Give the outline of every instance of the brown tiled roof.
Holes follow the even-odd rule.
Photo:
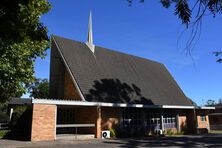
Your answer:
[[[84,97],[88,101],[101,102],[124,103],[138,103],[158,105],[191,105],[190,101],[186,97],[176,82],[167,70],[163,64],[146,59],[122,53],[101,47],[97,46],[95,48],[95,53],[91,52],[88,48],[84,43],[56,36],[53,36],[53,41],[57,46],[53,47],[61,52]]]

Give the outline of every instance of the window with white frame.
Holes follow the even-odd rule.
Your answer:
[[[165,129],[172,128],[176,128],[176,120],[175,116],[171,115],[164,115],[163,120],[164,127]]]

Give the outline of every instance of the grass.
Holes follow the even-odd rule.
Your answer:
[[[210,133],[219,134],[222,134],[222,130],[210,130],[209,134]]]
[[[10,130],[0,130],[0,139],[4,137]]]

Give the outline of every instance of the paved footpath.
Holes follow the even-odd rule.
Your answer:
[[[178,147],[180,148],[193,147],[197,147],[201,148],[206,147],[220,147],[222,148],[222,134],[207,134],[209,135],[198,136],[190,135],[182,136],[160,137],[153,137],[138,139],[110,139],[102,140],[104,139],[80,140],[60,140],[45,142],[29,142],[10,140],[0,140],[0,148],[40,148],[38,147],[45,148],[71,148],[75,147],[80,148],[102,148],[106,147],[107,148],[120,147],[124,148],[131,147],[129,148],[146,147],[161,147],[159,148],[167,147],[174,148]]]

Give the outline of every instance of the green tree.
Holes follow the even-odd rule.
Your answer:
[[[40,21],[41,16],[49,11],[51,7],[50,3],[46,0],[1,0],[0,3],[0,53],[0,102],[4,102],[6,100],[10,97],[17,97],[22,95],[26,90],[26,86],[30,84],[34,79],[34,64],[37,57],[45,58],[47,48],[49,47],[49,38],[47,35],[47,29]]]
[[[222,63],[222,51],[217,51],[212,53],[217,57],[218,57],[217,62]]]
[[[218,101],[218,105],[222,105],[222,99],[221,97]]]
[[[216,102],[214,100],[208,99],[210,100],[207,100],[206,104],[207,106],[211,106],[216,105]]]
[[[31,84],[29,88],[30,92],[30,97],[39,98],[48,98],[49,96],[49,83],[47,79],[35,79],[35,81],[32,85]]]
[[[193,1],[183,0],[160,0],[160,2],[165,8],[169,8],[170,6],[174,5],[175,9],[174,8],[174,13],[182,22],[184,24],[188,27],[190,25],[191,25],[196,22],[201,21],[201,19],[206,15],[204,14],[212,15],[214,18],[217,14],[221,14],[222,12],[222,0],[197,0]],[[133,1],[138,1],[142,3],[146,1],[144,0],[126,0],[128,1],[130,6],[132,5]],[[192,16],[196,16],[194,18],[194,22],[191,22],[191,20]]]

